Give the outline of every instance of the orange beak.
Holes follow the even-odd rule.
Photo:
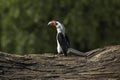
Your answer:
[[[52,26],[56,26],[56,22],[57,21],[53,20],[49,22],[48,25]]]

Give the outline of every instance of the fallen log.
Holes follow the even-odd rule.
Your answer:
[[[2,52],[0,52],[0,80],[120,80],[120,45],[116,45],[118,46],[112,46],[101,48],[100,48],[87,52],[88,55],[89,53],[88,57],[72,56],[65,57],[63,56],[56,56],[52,54],[38,54],[20,55],[15,55]]]

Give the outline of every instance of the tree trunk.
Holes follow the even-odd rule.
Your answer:
[[[120,80],[120,47],[119,45],[117,46],[111,46],[97,49],[87,52],[88,55],[89,53],[88,57],[84,57],[76,56],[69,55],[68,57],[60,56],[56,56],[52,54],[31,54],[22,56],[18,55],[8,54],[9,53],[0,52],[0,80]]]

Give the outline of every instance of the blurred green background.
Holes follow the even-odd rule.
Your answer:
[[[40,53],[56,52],[56,29],[54,28],[48,27],[47,24],[50,20],[54,19],[59,21],[64,24],[65,28],[66,26],[66,31],[69,37],[71,42],[71,46],[74,48],[84,52],[93,49],[100,47],[120,44],[120,0],[0,0],[0,47],[0,51],[3,51],[11,53],[19,54]]]

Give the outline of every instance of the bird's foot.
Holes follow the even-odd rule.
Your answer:
[[[59,57],[64,56],[64,54],[56,54],[55,57]]]

